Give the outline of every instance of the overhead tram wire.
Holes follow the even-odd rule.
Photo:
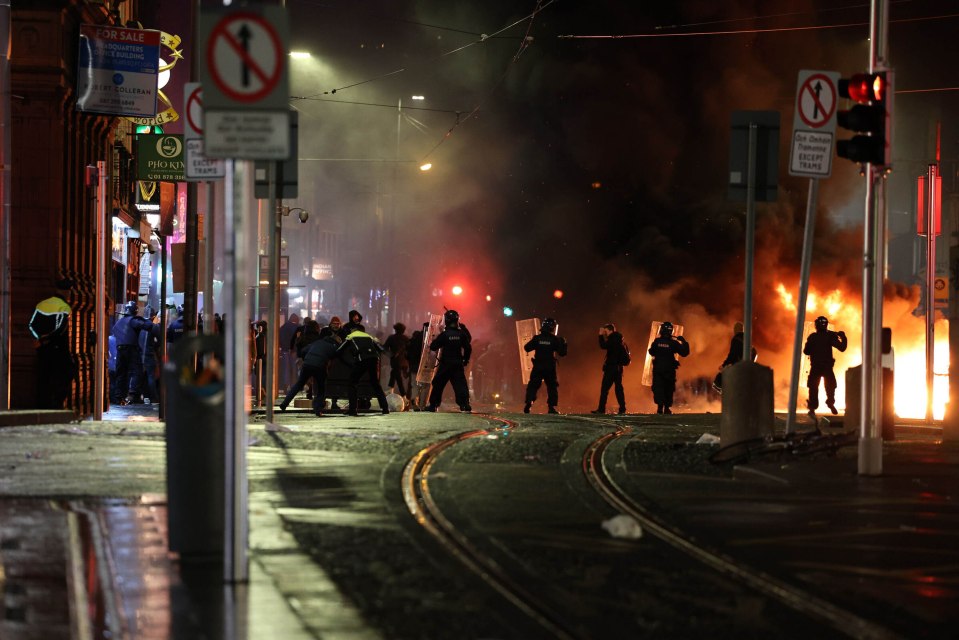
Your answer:
[[[541,6],[537,3],[537,7],[531,14],[519,19],[491,34],[480,34],[479,39],[433,57],[428,59],[423,62],[424,65],[435,61],[466,49],[475,45],[483,43],[525,21],[534,18],[536,14],[558,0],[548,0],[545,5]],[[359,81],[351,84],[303,97],[300,99],[308,99],[323,95],[330,95],[345,90],[373,82],[405,72],[407,68],[403,67],[366,80]]]
[[[763,20],[804,15],[817,14],[867,8],[871,6],[867,3],[861,4],[833,7],[811,11],[807,11],[787,12],[775,14],[746,16],[745,17],[706,21],[695,22],[673,25],[656,25],[655,30],[677,29],[738,22],[757,20]],[[902,4],[914,2],[917,0],[894,0],[889,4]]]
[[[797,31],[808,31],[869,26],[869,22],[858,22],[829,25],[819,25],[795,27],[763,28],[721,31],[705,31],[673,33],[619,34],[585,35],[570,34],[557,36],[558,39],[650,39],[703,36],[739,35]],[[889,23],[906,23],[959,18],[959,13],[928,16],[910,18],[905,18],[890,20]]]
[[[454,130],[474,116],[488,99],[489,100],[505,79],[513,65],[528,47],[531,40],[529,36],[532,27],[532,23],[537,14],[557,0],[548,0],[544,5],[542,0],[537,0],[536,6],[531,14],[524,19],[529,19],[530,23],[527,28],[526,34],[521,42],[517,51],[503,72],[484,97],[462,120],[458,116],[456,121],[437,143],[423,156],[422,161],[425,162],[445,141],[451,137]],[[509,28],[518,24],[521,20],[513,23]]]

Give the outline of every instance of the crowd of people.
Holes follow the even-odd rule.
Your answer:
[[[389,374],[385,387],[401,399],[393,407],[434,412],[440,408],[446,386],[451,384],[455,403],[463,413],[472,411],[467,371],[473,351],[472,336],[455,309],[444,312],[442,329],[424,346],[431,325],[427,323],[407,337],[405,324],[398,322],[385,340],[366,332],[360,311],[350,310],[345,324],[335,315],[325,325],[291,314],[277,332],[280,345],[278,364],[280,385],[285,394],[278,408],[285,412],[296,396],[305,390],[315,416],[338,410],[341,391],[328,392],[330,376],[336,372],[346,390],[346,414],[356,416],[361,408],[359,385],[366,383],[382,414],[391,410],[380,376],[381,359],[388,356]],[[142,317],[137,302],[129,301],[111,329],[108,343],[111,402],[119,404],[152,404],[159,401],[161,328],[156,310],[147,306]],[[67,339],[71,309],[66,300],[73,281],[57,280],[55,294],[39,302],[27,326],[35,339],[43,390],[37,402],[44,408],[63,408],[76,370]],[[546,385],[547,414],[558,414],[559,394],[558,361],[569,353],[567,341],[558,335],[556,319],[543,318],[538,333],[522,346],[532,361],[523,411],[530,414],[541,386]],[[825,386],[825,404],[833,414],[837,414],[833,349],[844,353],[848,344],[845,332],[828,330],[828,318],[821,316],[815,319],[815,331],[808,336],[803,351],[809,360],[807,414],[815,421],[820,385]],[[675,335],[672,322],[662,322],[648,349],[652,365],[652,395],[659,414],[672,414],[680,358],[689,357],[691,347],[683,335]],[[632,360],[628,344],[612,322],[599,327],[598,346],[604,353],[598,404],[593,414],[605,414],[609,391],[614,390],[618,414],[628,413],[622,376]],[[266,321],[251,323],[249,347],[252,387],[264,393],[263,365],[267,356]],[[735,323],[728,353],[713,382],[715,392],[723,392],[723,370],[743,360],[744,343],[743,324]],[[185,334],[183,307],[177,307],[165,335],[168,350]],[[432,371],[420,376],[422,356],[435,353]],[[225,319],[216,314],[216,329],[222,332]],[[756,349],[751,349],[751,361],[758,359]]]

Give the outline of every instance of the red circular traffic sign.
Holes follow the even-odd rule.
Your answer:
[[[192,93],[188,96],[186,106],[186,118],[189,126],[196,132],[201,135],[203,134],[202,120],[200,119],[202,115],[202,87],[196,87]]]
[[[832,81],[828,76],[820,73],[815,73],[807,78],[801,86],[797,100],[797,110],[802,121],[811,128],[821,128],[830,122],[835,112],[837,103],[837,93]],[[821,83],[817,88],[812,85],[817,81]]]
[[[236,12],[224,17],[212,30],[207,45],[206,60],[210,75],[219,90],[230,99],[241,103],[250,104],[259,101],[276,89],[283,74],[285,61],[284,46],[274,27],[260,15],[247,12]]]

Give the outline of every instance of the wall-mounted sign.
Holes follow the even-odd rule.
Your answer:
[[[141,134],[136,137],[135,147],[137,160],[137,180],[164,181],[176,182],[184,180],[184,147],[182,135],[168,134]]]
[[[81,25],[80,29],[77,92],[77,110],[123,116],[145,116],[152,117],[156,115],[160,36],[158,31],[122,28],[111,26]]]

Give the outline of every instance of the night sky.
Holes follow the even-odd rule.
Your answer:
[[[742,319],[745,206],[726,200],[730,114],[737,110],[779,110],[782,115],[779,199],[758,207],[754,340],[762,362],[774,366],[777,388],[786,382],[794,319],[773,293],[779,282],[796,294],[808,181],[786,175],[798,70],[836,70],[847,76],[867,67],[869,3],[810,1],[755,2],[489,1],[484,2],[287,0],[292,26],[291,49],[310,50],[312,59],[292,62],[292,104],[300,113],[300,192],[328,228],[349,229],[352,245],[344,257],[366,274],[396,271],[399,302],[424,313],[455,305],[478,338],[515,349],[512,324],[499,313],[507,303],[518,318],[554,316],[571,345],[561,392],[564,404],[594,404],[601,360],[594,336],[602,322],[617,322],[636,354],[642,355],[652,320],[684,324],[694,352],[680,370],[680,379],[712,375],[725,355],[733,322]],[[914,226],[913,180],[934,157],[935,122],[942,120],[945,192],[951,192],[958,141],[954,121],[959,91],[898,94],[896,104],[895,171],[889,180],[890,231],[900,233]],[[890,62],[897,70],[897,91],[959,87],[954,66],[959,30],[959,6],[945,0],[891,2]],[[862,242],[862,180],[855,165],[837,157],[831,178],[821,183],[812,287],[838,289],[857,302],[860,294]],[[638,384],[641,364],[627,375],[627,391],[641,410],[650,400]],[[919,295],[904,282],[889,288],[903,309],[915,307]],[[563,35],[658,35],[658,38],[568,39]],[[392,252],[382,224],[392,214],[398,222]],[[454,300],[447,291],[455,281],[467,290]],[[434,163],[429,174],[415,169],[424,159]],[[397,137],[397,100],[404,107]]]

